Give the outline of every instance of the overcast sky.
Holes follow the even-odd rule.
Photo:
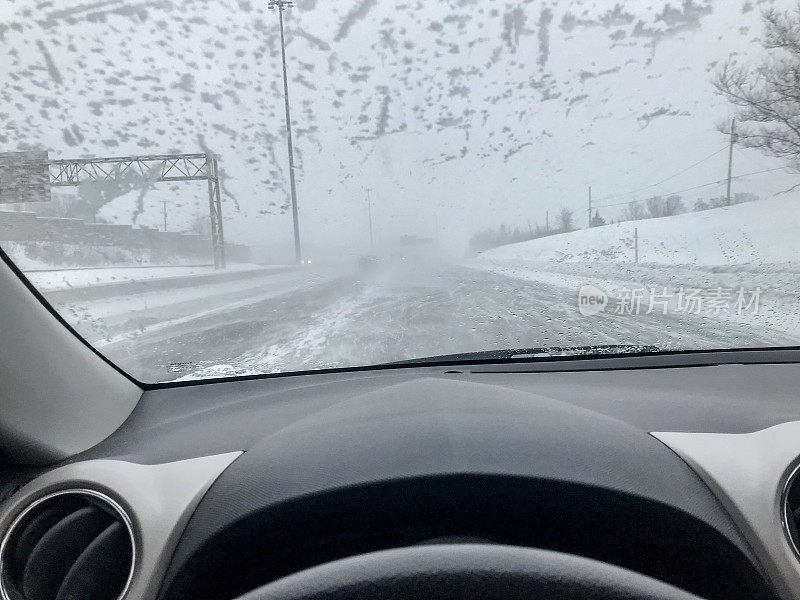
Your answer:
[[[368,240],[365,197],[370,189],[377,236],[390,240],[407,233],[436,236],[453,249],[462,248],[470,233],[484,227],[542,222],[562,205],[575,209],[579,225],[585,220],[589,184],[603,216],[617,218],[623,202],[697,186],[724,178],[727,167],[726,139],[715,127],[731,115],[727,102],[715,95],[709,80],[727,57],[752,65],[762,56],[760,12],[765,6],[794,7],[794,1],[708,0],[624,2],[579,0],[478,1],[299,0],[286,14],[288,64],[298,166],[297,180],[303,238],[316,244],[363,246]],[[0,152],[33,147],[47,148],[53,157],[98,156],[208,151],[218,152],[225,179],[223,202],[229,239],[249,243],[289,244],[291,238],[283,100],[276,15],[256,0],[60,1],[13,0],[0,5],[0,50],[6,58],[0,68]],[[160,223],[161,199],[171,200],[175,224],[187,223],[208,206],[201,185],[159,187],[146,195],[140,214],[134,194],[106,209],[108,216],[144,224]],[[734,189],[767,196],[789,186],[789,175],[770,174],[738,180]],[[747,173],[781,164],[754,152],[737,151],[734,173]],[[723,193],[719,184],[683,193],[688,203]]]

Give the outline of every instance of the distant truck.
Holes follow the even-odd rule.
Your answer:
[[[402,235],[400,238],[401,245],[406,246],[414,246],[418,247],[423,246],[433,246],[433,239],[431,238],[415,236],[416,235]]]

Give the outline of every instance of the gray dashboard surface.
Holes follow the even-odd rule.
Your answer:
[[[500,398],[510,390],[542,396],[615,419],[642,431],[661,431],[723,433],[747,433],[800,418],[800,401],[797,384],[800,377],[800,364],[757,364],[653,369],[562,372],[509,373],[467,368],[416,368],[246,380],[147,391],[129,419],[113,436],[72,460],[92,458],[115,458],[145,463],[167,462],[192,457],[247,449],[261,439],[344,400],[406,382],[423,379],[444,382],[469,382],[492,386],[488,398]],[[444,374],[455,369],[461,374]]]

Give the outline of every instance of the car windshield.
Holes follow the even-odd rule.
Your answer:
[[[144,383],[367,366],[447,355],[476,359],[796,346],[800,337],[800,189],[800,10],[795,0],[494,1],[282,0],[59,1],[17,0],[0,4],[0,249],[77,334],[126,372]]]

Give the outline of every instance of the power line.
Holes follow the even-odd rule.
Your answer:
[[[707,187],[721,184],[727,182],[727,177],[722,179],[679,190],[663,193],[662,195],[667,196],[674,195]],[[782,166],[763,170],[746,173],[731,177],[731,179],[738,179],[754,175],[777,171],[788,168],[789,167]],[[636,200],[623,201],[625,202],[614,203],[596,206],[596,208],[603,208],[626,205],[635,202]]]
[[[600,200],[607,200],[626,196],[655,187],[680,175],[728,149],[728,144],[702,159],[667,177],[657,182],[623,193],[610,195],[603,198]]]

